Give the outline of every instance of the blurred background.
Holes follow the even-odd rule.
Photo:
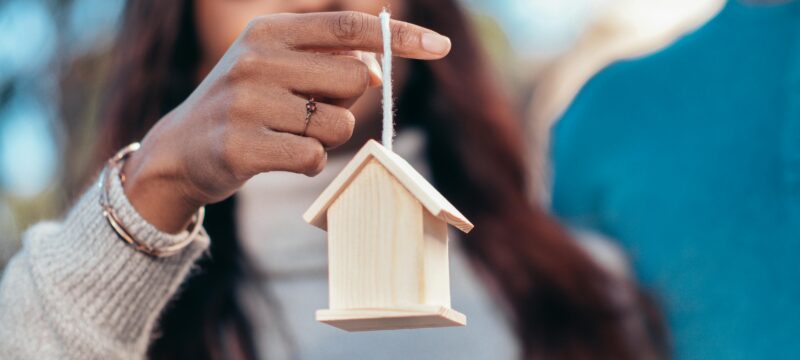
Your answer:
[[[94,138],[98,94],[102,88],[108,52],[118,26],[125,0],[0,0],[0,269],[18,248],[21,232],[34,222],[59,216],[82,186],[76,180],[86,168]],[[720,0],[465,0],[494,62],[524,114],[534,168],[533,185],[542,201],[547,201],[547,177],[546,155],[548,130],[587,79],[604,66],[618,59],[640,56],[661,48],[710,19],[725,3]]]

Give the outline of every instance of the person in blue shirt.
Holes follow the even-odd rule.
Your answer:
[[[628,252],[639,280],[659,296],[668,319],[677,359],[800,359],[800,162],[800,1],[762,3],[731,1],[710,23],[660,52],[645,58],[617,63],[595,76],[583,89],[553,131],[553,213],[572,227],[599,232],[616,240]]]

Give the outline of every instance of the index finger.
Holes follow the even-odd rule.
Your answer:
[[[287,45],[300,49],[329,50],[359,50],[379,53],[383,53],[383,39],[379,17],[359,12],[345,11],[343,12],[332,12],[297,14],[286,19],[294,24],[288,28],[293,29],[285,37]],[[393,55],[406,58],[433,60],[442,58],[449,53],[451,46],[450,39],[431,30],[416,25],[401,21],[391,20],[390,26],[391,32],[391,42]]]

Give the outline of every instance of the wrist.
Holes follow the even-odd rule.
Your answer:
[[[122,173],[124,177],[123,188],[125,195],[131,204],[141,217],[162,232],[175,234],[185,230],[193,215],[203,204],[195,200],[188,194],[186,185],[177,167],[171,165],[169,161],[164,161],[155,154],[151,154],[151,147],[143,146],[140,150],[132,154],[124,164],[122,168]]]

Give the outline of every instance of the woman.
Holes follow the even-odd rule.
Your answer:
[[[124,245],[102,219],[98,189],[91,189],[58,229],[33,228],[26,247],[5,276],[2,289],[3,318],[14,324],[26,323],[18,308],[28,309],[53,328],[51,340],[38,349],[18,340],[34,332],[2,330],[5,346],[27,356],[43,350],[75,357],[140,357],[146,347],[150,358],[255,358],[257,351],[251,320],[239,291],[253,271],[244,255],[237,209],[231,196],[249,178],[259,173],[280,170],[311,175],[323,170],[327,149],[349,142],[354,147],[378,132],[376,100],[363,95],[368,85],[379,83],[371,56],[351,51],[378,51],[377,18],[378,7],[371,1],[317,1],[275,2],[211,0],[179,1],[132,0],[128,4],[107,103],[104,143],[98,156],[106,158],[128,143],[143,138],[141,150],[132,153],[120,171],[111,170],[107,186],[112,210],[146,251],[157,252],[183,245],[192,217],[202,205],[223,201],[209,207],[205,227],[212,241],[210,256],[202,259],[196,274],[186,279],[178,296],[159,317],[155,342],[147,345],[156,319],[204,247],[203,233],[174,255],[155,259]],[[564,231],[527,201],[521,132],[506,99],[496,90],[462,12],[454,1],[392,1],[394,16],[447,34],[455,44],[447,59],[431,62],[398,62],[398,122],[401,129],[420,128],[427,140],[424,158],[439,189],[476,224],[476,229],[462,243],[464,251],[503,303],[525,358],[638,358],[663,355],[658,323],[633,284],[600,268]],[[450,51],[450,40],[423,28],[403,23],[393,25],[396,54],[414,59],[440,59]],[[76,250],[62,240],[68,230],[93,238]],[[350,9],[361,13],[285,14]],[[318,108],[305,123],[312,96]],[[45,312],[50,307],[64,312]]]

